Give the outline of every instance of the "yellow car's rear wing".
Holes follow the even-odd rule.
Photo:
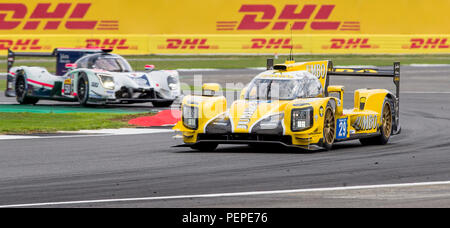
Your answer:
[[[328,84],[329,82],[328,78],[331,76],[350,76],[373,77],[382,77],[393,78],[393,81],[396,86],[396,97],[398,100],[400,93],[400,62],[394,62],[393,69],[364,68],[355,68],[347,67],[349,68],[337,67],[333,67],[332,61],[322,61],[328,64],[323,68],[326,74],[326,79],[323,84],[325,96],[328,96],[327,91]],[[285,68],[277,68],[280,70],[286,71],[288,67],[286,64],[281,64],[274,66],[274,59],[267,59],[267,70],[271,70],[276,69],[277,66]],[[310,63],[316,63],[314,62],[306,62],[300,64],[307,65]]]
[[[328,76],[350,76],[373,77],[378,77],[393,78],[393,81],[396,87],[396,98],[398,99],[400,95],[400,62],[393,62],[393,70],[389,69],[367,68],[340,68],[334,67],[330,60],[329,67]]]

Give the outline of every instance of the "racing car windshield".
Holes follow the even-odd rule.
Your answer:
[[[97,54],[95,55],[87,56],[79,60],[77,64],[78,67],[81,68],[98,69],[106,71],[115,72],[132,72],[132,68],[131,67],[127,61],[121,57],[117,55],[111,55]]]
[[[256,79],[250,86],[247,94],[246,99],[269,100],[274,99],[285,100],[294,99],[299,88],[300,84],[298,80],[288,80],[260,79]]]
[[[293,80],[273,79],[256,79],[249,85],[247,95],[246,93],[245,99],[254,100],[291,100],[297,98],[316,97],[322,93],[322,88],[320,82],[314,78],[307,78]]]

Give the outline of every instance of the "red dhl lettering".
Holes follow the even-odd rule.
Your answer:
[[[293,47],[291,43],[291,39],[289,38],[273,38],[269,39],[261,38],[253,38],[255,39],[251,39],[251,45],[243,45],[243,49],[291,49],[292,47],[295,49],[300,49],[303,47],[300,45],[296,45]]]
[[[304,30],[309,22],[309,27],[313,30],[336,30],[340,29],[342,31],[360,31],[360,24],[356,21],[345,22],[341,21],[328,21],[336,6],[337,5],[322,5],[310,4],[302,6],[289,4],[284,6],[282,10],[277,15],[277,9],[274,5],[266,4],[243,4],[239,10],[239,13],[245,13],[245,14],[240,22],[234,21],[217,21],[217,31],[238,30],[261,30],[270,28],[272,30],[281,30],[290,29],[289,24],[292,25],[292,30]]]
[[[379,46],[377,45],[369,44],[369,38],[358,38],[340,39],[336,38],[330,40],[331,44],[330,46],[324,46],[324,49],[329,49],[327,48],[334,49],[365,49],[378,48]]]
[[[447,38],[412,38],[409,45],[406,45],[402,47],[405,49],[446,49],[450,48],[450,45]]]
[[[27,50],[40,50],[44,49],[43,47],[39,45],[40,39],[20,39],[16,40],[2,39],[4,40],[0,40],[0,50],[7,50],[9,49],[14,50],[18,50],[22,51]]]
[[[91,30],[96,28],[98,30],[118,30],[118,21],[108,21],[84,20],[84,19],[92,4],[90,3],[60,3],[56,4],[46,3],[38,3],[30,12],[29,17],[25,17],[29,12],[29,10],[25,4],[19,3],[0,3],[0,30],[11,30],[19,28],[23,30],[35,30],[39,29],[48,30],[56,30],[62,27],[62,23],[65,29],[72,30]],[[11,14],[10,18],[7,17]]]
[[[122,50],[135,49],[127,45],[127,39],[87,39],[86,41],[86,45],[85,47],[89,48],[93,48],[93,47],[97,48],[106,49],[115,49]]]
[[[208,45],[208,39],[201,39],[197,38],[191,39],[187,38],[189,39],[166,39],[167,45],[157,47],[160,49],[218,49],[218,46],[214,45]]]

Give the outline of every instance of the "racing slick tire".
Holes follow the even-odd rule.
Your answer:
[[[213,152],[218,146],[218,144],[216,143],[199,143],[190,147],[195,150],[197,150],[203,152]]]
[[[322,147],[328,151],[332,149],[333,144],[335,140],[336,132],[336,124],[335,115],[331,107],[331,106],[328,105],[325,112],[324,117],[323,139],[322,143]]]
[[[88,106],[89,94],[89,81],[87,76],[86,73],[82,72],[81,72],[78,80],[77,87],[77,98],[81,106]]]
[[[24,74],[19,74],[17,77],[15,85],[16,98],[18,103],[23,105],[28,104],[30,104],[35,105],[37,102],[38,104],[39,99],[37,98],[27,96],[26,85],[26,81],[24,76],[22,75]]]
[[[169,107],[175,102],[173,101],[153,101],[152,104],[155,107]]]
[[[382,116],[381,114],[382,122],[380,127],[380,131],[381,133],[379,136],[367,138],[360,139],[361,144],[366,145],[383,145],[387,144],[391,135],[392,131],[393,118],[392,117],[392,107],[391,103],[389,99],[385,99],[383,106]]]

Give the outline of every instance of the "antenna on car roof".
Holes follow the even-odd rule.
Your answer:
[[[293,34],[292,23],[290,24],[291,40],[290,55],[288,61],[296,61],[294,60],[293,51],[294,44],[293,39]]]

